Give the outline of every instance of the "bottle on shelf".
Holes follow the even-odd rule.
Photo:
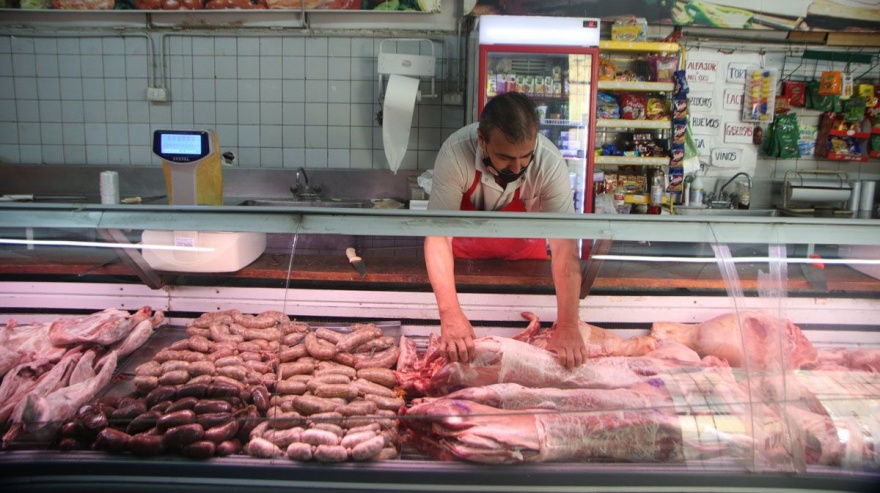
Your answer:
[[[665,176],[662,170],[656,169],[652,176],[652,181],[650,189],[650,198],[648,208],[648,214],[660,215],[661,211],[662,202],[665,189]]]
[[[614,191],[613,200],[613,204],[618,213],[624,213],[625,207],[626,206],[625,199],[626,194],[625,193],[624,180],[618,180],[617,185]]]
[[[702,180],[696,172],[693,179],[691,183],[690,194],[690,206],[695,207],[701,207],[703,204],[703,193],[704,193]]]

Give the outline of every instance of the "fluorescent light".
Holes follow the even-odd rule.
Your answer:
[[[195,247],[164,245],[132,244],[108,243],[77,241],[55,240],[32,240],[4,239],[0,238],[0,244],[40,245],[41,246],[75,246],[101,248],[112,248],[177,251],[194,252],[214,252],[215,248],[205,247]]]
[[[600,20],[595,18],[578,18],[531,16],[511,16],[485,15],[480,17],[479,32],[479,41],[481,45],[503,44],[522,45],[587,47],[598,46],[600,35],[599,30]]]
[[[793,258],[777,259],[769,257],[735,257],[730,259],[731,262],[738,263],[771,262],[781,260],[789,264],[821,263],[822,264],[849,264],[880,265],[880,259],[830,259],[824,258],[820,259],[810,258]],[[683,257],[661,256],[594,255],[589,258],[600,260],[609,260],[630,261],[655,262],[698,263],[717,263],[718,259],[714,257]]]

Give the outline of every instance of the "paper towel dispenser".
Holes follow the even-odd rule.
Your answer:
[[[783,188],[783,201],[782,210],[792,215],[805,215],[812,216],[822,212],[831,215],[849,216],[853,213],[844,206],[851,196],[851,187],[846,173],[822,170],[806,171],[789,170],[785,173]]]
[[[420,91],[418,99],[437,97],[435,90],[435,82],[436,60],[433,42],[429,39],[417,38],[400,38],[398,39],[385,39],[380,43],[377,66],[377,71],[379,75],[379,102],[383,103],[386,92],[384,81],[384,76],[397,75],[416,78],[429,77],[430,81],[431,93],[423,96]],[[398,50],[403,45],[415,45],[415,51],[421,52],[423,46],[429,46],[431,55],[412,54],[387,51],[393,42]]]

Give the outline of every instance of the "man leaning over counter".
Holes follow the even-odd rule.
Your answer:
[[[539,132],[539,119],[534,102],[523,93],[506,93],[493,98],[484,108],[479,122],[463,127],[451,135],[442,145],[435,163],[428,210],[496,211],[505,212],[574,212],[568,168],[559,150]],[[427,236],[424,248],[427,271],[437,301],[441,324],[441,350],[449,360],[467,362],[474,358],[474,328],[460,306],[454,278],[454,258],[519,260],[526,259],[547,259],[547,241],[543,239],[497,238],[460,238]],[[581,277],[577,241],[572,239],[550,239],[551,267],[557,302],[556,327],[548,348],[555,352],[560,363],[569,369],[580,365],[586,360],[586,349],[578,329],[578,308]]]

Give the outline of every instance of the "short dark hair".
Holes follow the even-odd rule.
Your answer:
[[[536,136],[540,123],[535,103],[525,94],[518,92],[509,92],[498,95],[488,102],[482,112],[479,123],[479,131],[484,140],[488,141],[490,132],[497,127],[510,142],[519,143]]]

